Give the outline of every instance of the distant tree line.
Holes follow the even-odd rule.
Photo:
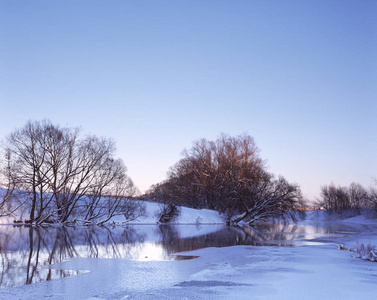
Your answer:
[[[78,128],[64,128],[46,121],[30,121],[23,127],[8,135],[2,145],[3,158],[1,162],[0,185],[2,189],[0,199],[0,215],[22,214],[27,223],[39,224],[49,222],[56,222],[63,223],[74,220],[86,224],[105,222],[117,214],[127,214],[131,218],[136,217],[142,210],[138,204],[129,200],[137,191],[132,181],[126,174],[127,170],[122,160],[114,158],[115,144],[111,139],[99,138],[93,135],[82,135]]]
[[[327,211],[340,213],[346,211],[355,214],[359,214],[365,209],[369,211],[371,210],[377,211],[377,180],[376,185],[369,188],[366,188],[361,185],[357,183],[352,183],[348,186],[336,186],[333,184],[327,186],[323,186],[321,189],[320,199],[318,200],[318,204],[326,209]]]
[[[234,137],[223,134],[214,141],[203,139],[194,142],[191,149],[183,152],[183,158],[170,169],[167,180],[151,187],[148,196],[156,201],[168,204],[164,214],[176,213],[175,208],[180,205],[195,208],[206,208],[216,210],[225,215],[228,223],[237,223],[243,220],[251,222],[284,216],[293,210],[302,200],[300,188],[297,184],[290,183],[282,177],[276,177],[266,171],[265,163],[259,156],[259,151],[252,137],[246,134]]]

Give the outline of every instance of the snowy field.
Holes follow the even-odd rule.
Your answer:
[[[89,299],[93,300],[106,299],[377,299],[377,264],[352,257],[352,252],[339,250],[337,245],[342,244],[346,247],[354,247],[358,243],[368,243],[377,244],[377,223],[361,217],[340,221],[347,228],[352,228],[350,232],[345,231],[341,234],[327,234],[325,229],[322,234],[300,233],[298,246],[238,246],[219,248],[206,248],[178,254],[199,256],[195,259],[178,261],[166,260],[141,260],[90,258],[77,258],[43,267],[61,270],[74,270],[89,271],[80,275],[18,287],[0,289],[0,299]],[[223,222],[216,212],[182,209],[182,215],[176,222],[189,224],[205,222],[217,223]],[[180,234],[187,237],[205,233],[209,227],[203,226],[182,227]],[[319,221],[320,215],[311,214],[302,224],[315,227],[327,222],[329,226],[340,222]],[[148,206],[149,215],[139,223],[155,223],[154,214],[155,207]],[[201,228],[202,233],[194,232],[194,228]]]

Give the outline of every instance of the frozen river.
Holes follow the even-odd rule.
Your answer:
[[[4,225],[0,227],[0,264],[1,272],[0,289],[17,287],[79,275],[89,272],[85,269],[67,267],[52,267],[76,258],[85,259],[125,259],[135,261],[165,261],[194,259],[199,255],[176,255],[179,253],[213,247],[227,247],[239,245],[248,246],[317,246],[345,241],[368,231],[366,227],[333,222],[325,222],[306,225],[293,225],[269,224],[252,227],[228,227],[224,225],[132,225],[112,228],[104,227],[77,228],[67,227],[51,227],[41,228]]]

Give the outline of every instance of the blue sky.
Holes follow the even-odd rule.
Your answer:
[[[117,155],[125,161],[132,179],[142,191],[165,179],[169,167],[179,160],[182,149],[191,147],[192,141],[201,138],[214,139],[222,132],[234,135],[250,133],[261,150],[261,157],[268,161],[269,170],[301,185],[304,194],[311,199],[318,197],[321,185],[333,183],[343,185],[359,182],[369,187],[377,173],[377,1],[371,1],[139,1],[56,1],[0,1],[0,140],[29,120],[48,119],[63,126],[81,126],[86,132],[113,138],[117,144]]]

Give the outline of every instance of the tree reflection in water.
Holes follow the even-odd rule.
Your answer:
[[[246,245],[261,246],[265,245],[288,246],[302,245],[306,241],[320,237],[324,238],[338,233],[343,230],[353,231],[350,228],[339,225],[328,228],[321,226],[286,225],[282,224],[265,224],[253,227],[247,226],[222,226],[216,231],[206,234],[198,236],[184,238],[180,238],[179,231],[180,225],[173,226],[169,225],[160,225],[159,229],[162,239],[161,243],[169,254],[173,254],[179,252],[195,250],[208,247],[226,247],[240,245]]]
[[[0,288],[18,286],[70,276],[85,273],[85,271],[71,270],[65,270],[50,268],[47,265],[57,264],[69,259],[78,257],[89,258],[127,258],[131,249],[136,248],[143,242],[143,235],[136,234],[132,228],[123,228],[115,232],[105,227],[82,228],[52,227],[43,228],[16,226],[18,227],[6,226],[2,226],[0,234],[0,265],[1,271],[0,284]]]
[[[94,226],[89,228],[57,227],[46,227],[0,226],[0,288],[17,286],[56,279],[80,274],[86,271],[70,270],[60,270],[59,266],[49,267],[49,265],[57,264],[73,258],[118,258],[139,260],[148,258],[153,260],[168,260],[179,259],[183,258],[172,254],[209,247],[226,247],[238,245],[293,245],[298,241],[308,240],[319,237],[325,237],[332,233],[336,233],[342,230],[350,232],[352,228],[327,228],[323,227],[273,224],[250,227],[228,227],[224,225],[156,225],[140,225],[110,228]],[[202,234],[203,228],[210,233]],[[184,232],[188,229],[189,234]]]

